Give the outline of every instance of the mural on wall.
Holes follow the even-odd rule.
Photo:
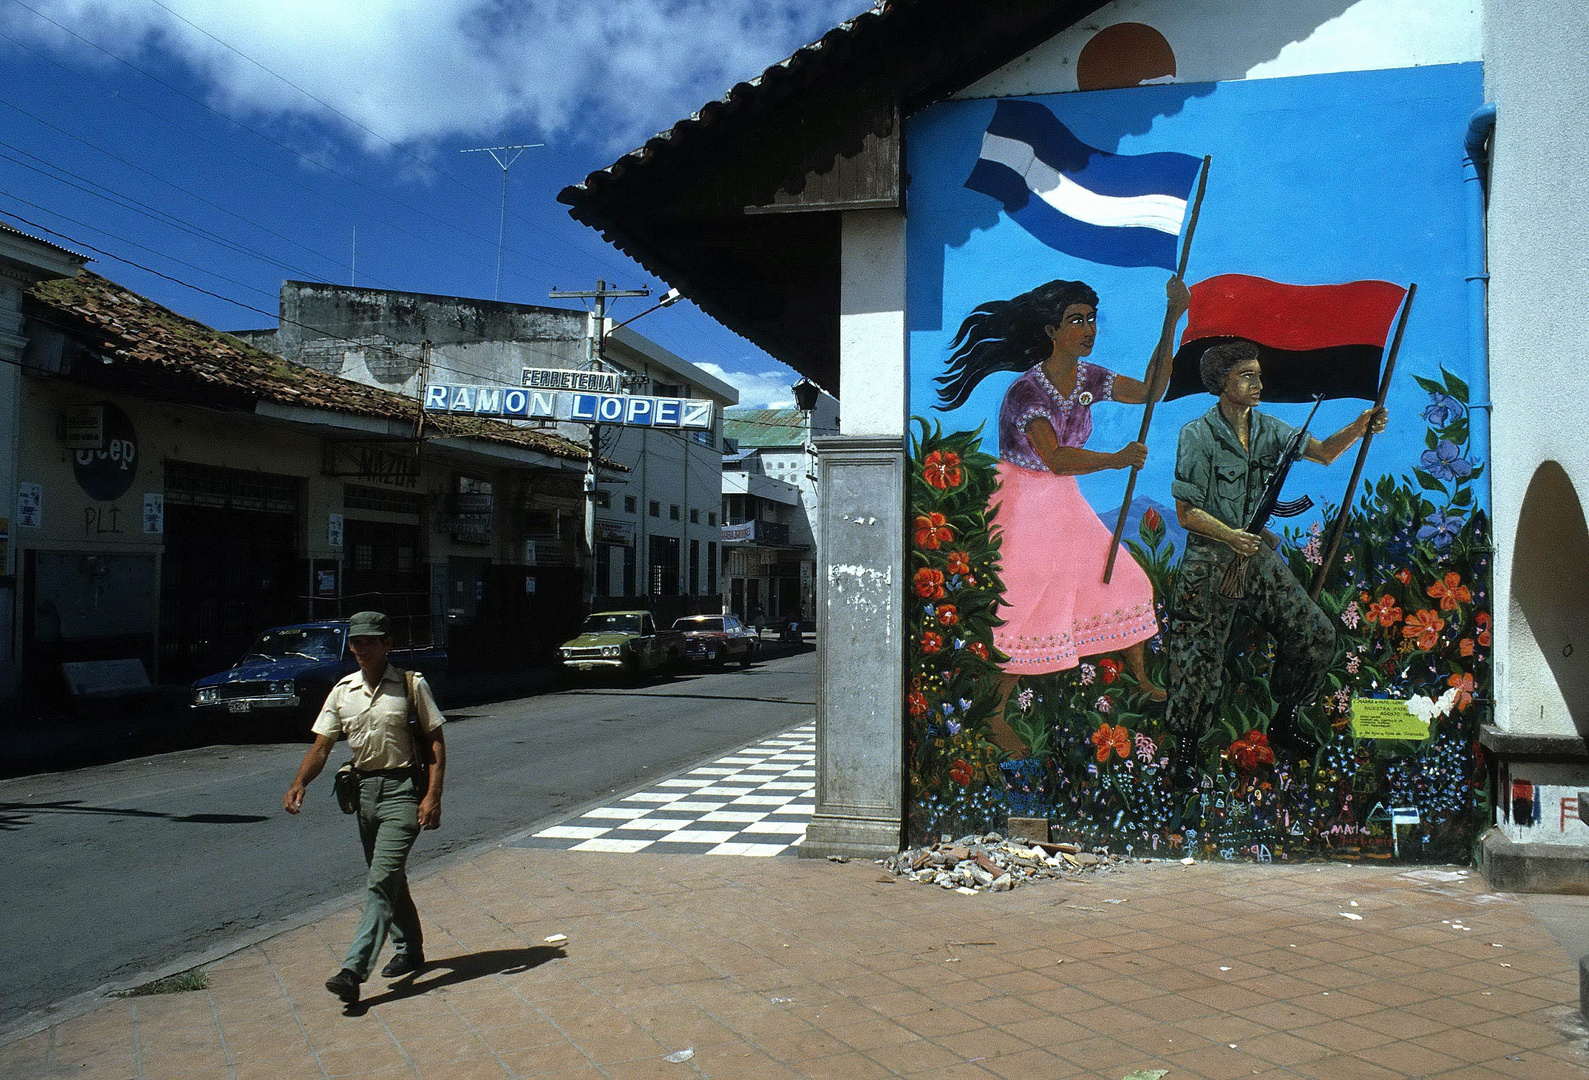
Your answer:
[[[1480,94],[1479,65],[1450,66],[1200,85],[1156,86],[933,106],[911,121],[908,309],[912,404],[909,662],[905,693],[910,841],[999,829],[1007,816],[1046,817],[1064,837],[1124,853],[1285,859],[1317,856],[1465,860],[1488,810],[1475,737],[1489,688],[1488,536],[1483,437],[1474,438],[1474,358],[1469,356],[1461,135]]]

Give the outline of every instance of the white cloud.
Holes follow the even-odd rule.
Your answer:
[[[450,137],[497,136],[505,130],[626,147],[665,127],[870,5],[862,0],[309,0],[30,0],[30,6],[97,45],[136,62],[176,59],[209,84],[213,105],[234,112],[345,123],[250,60],[274,72],[380,135],[380,140],[349,126],[349,133],[378,147],[381,139],[418,145]],[[24,9],[8,3],[0,24],[68,52],[103,61],[103,56]]]
[[[792,380],[788,375],[774,372],[729,371],[714,363],[702,362],[696,366],[737,389],[740,395],[739,405],[767,408],[793,407]]]

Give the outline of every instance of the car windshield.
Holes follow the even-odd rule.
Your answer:
[[[720,632],[724,630],[724,624],[722,618],[682,618],[676,621],[673,628],[680,631],[709,632]]]
[[[334,627],[315,627],[311,628],[287,628],[268,631],[261,635],[249,651],[249,655],[276,659],[292,656],[300,656],[318,660],[340,658],[342,651],[342,630]]]
[[[620,632],[641,633],[641,617],[637,614],[608,613],[589,616],[583,626],[582,632],[587,633]]]

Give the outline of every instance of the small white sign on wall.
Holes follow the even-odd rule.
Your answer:
[[[164,510],[163,493],[148,492],[143,495],[143,533],[153,535],[163,534]]]
[[[20,483],[18,487],[16,517],[16,525],[20,527],[39,528],[42,523],[42,485],[35,483]]]
[[[332,513],[328,516],[327,535],[327,545],[332,548],[341,549],[344,545],[344,515]]]

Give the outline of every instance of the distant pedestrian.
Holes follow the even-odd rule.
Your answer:
[[[406,861],[420,830],[439,828],[445,767],[444,722],[424,677],[389,666],[387,657],[393,645],[388,618],[380,612],[361,612],[351,617],[347,637],[360,669],[335,684],[312,728],[315,738],[283,800],[288,813],[299,814],[307,787],[323,769],[339,736],[347,736],[356,780],[359,831],[369,869],[363,915],[343,967],[325,983],[328,990],[347,1003],[355,1003],[389,933],[397,952],[379,974],[392,979],[420,970],[424,964],[422,927],[407,884]]]
[[[758,639],[762,638],[766,623],[765,613],[763,607],[758,603],[753,610],[753,623],[755,627]]]

